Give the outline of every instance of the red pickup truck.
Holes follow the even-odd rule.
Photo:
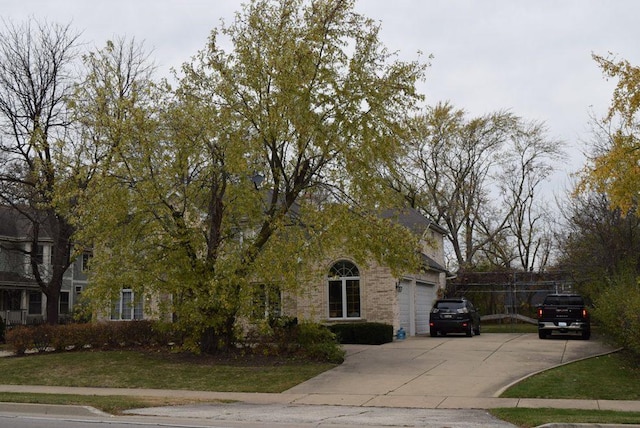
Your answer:
[[[554,332],[564,334],[576,332],[581,334],[582,339],[588,340],[591,334],[589,313],[585,305],[583,297],[577,294],[551,294],[546,296],[542,305],[538,306],[537,310],[539,339],[544,339],[548,337]]]

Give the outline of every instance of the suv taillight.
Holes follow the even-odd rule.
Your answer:
[[[588,317],[588,313],[586,308],[583,308],[582,311],[582,317],[586,319]]]

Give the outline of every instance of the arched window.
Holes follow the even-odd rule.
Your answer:
[[[352,318],[361,318],[360,289],[360,280],[358,268],[353,263],[343,260],[335,263],[331,268],[328,276],[329,318],[333,319]]]

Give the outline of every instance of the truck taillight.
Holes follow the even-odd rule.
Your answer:
[[[538,308],[537,313],[538,318],[542,318],[543,311],[542,308]]]
[[[582,316],[583,318],[587,318],[588,317],[588,313],[586,308],[583,308],[582,311]]]

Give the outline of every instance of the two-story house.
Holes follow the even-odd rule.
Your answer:
[[[29,259],[29,254],[32,249],[32,224],[17,210],[8,206],[0,206],[0,317],[8,325],[39,323],[46,320],[46,297],[41,291],[33,276]],[[76,259],[65,273],[60,298],[59,309],[61,321],[70,316],[74,306],[87,283],[86,270],[89,252]],[[46,278],[51,269],[52,240],[45,227],[39,231],[39,239],[36,250],[40,272]]]

